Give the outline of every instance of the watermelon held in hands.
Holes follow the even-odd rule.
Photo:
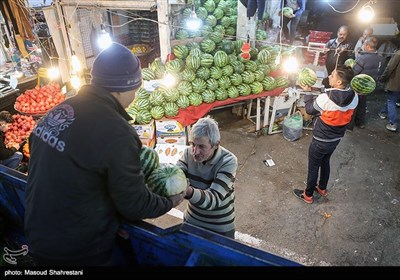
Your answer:
[[[153,149],[143,145],[140,154],[140,160],[142,168],[142,173],[143,171],[145,179],[146,183],[153,171],[159,168],[159,158],[157,152]]]
[[[282,14],[286,17],[290,18],[294,17],[294,13],[292,8],[288,7],[284,7],[282,11]]]
[[[187,180],[185,174],[178,166],[170,165],[161,168],[155,169],[148,178],[147,185],[150,190],[155,193],[162,196],[169,197],[180,193],[186,191],[187,185]]]
[[[353,68],[355,64],[355,60],[351,58],[350,58],[348,59],[344,62],[344,65],[347,67]]]
[[[298,82],[300,86],[304,87],[309,86],[309,87],[313,86],[316,82],[317,81],[317,77],[316,73],[312,69],[305,67],[299,72],[298,77]]]
[[[376,86],[376,83],[374,79],[370,76],[366,74],[359,74],[355,76],[354,76],[350,83],[350,84],[352,88],[357,94],[362,95],[367,95],[371,93],[375,90]]]

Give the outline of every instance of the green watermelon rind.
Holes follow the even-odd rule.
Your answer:
[[[376,83],[374,79],[370,76],[366,74],[359,74],[355,76],[354,76],[350,83],[351,86],[354,91],[358,94],[363,95],[367,95],[371,93],[375,90],[376,86]]]

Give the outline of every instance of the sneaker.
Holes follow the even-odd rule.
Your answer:
[[[380,112],[379,114],[378,112],[378,116],[381,118],[379,119],[383,119],[382,120],[387,118],[387,114],[383,113]]]
[[[328,191],[325,189],[323,190],[319,188],[319,185],[318,187],[317,185],[316,190],[319,194],[320,195],[323,197],[326,197],[328,195]]]
[[[396,107],[400,107],[400,102],[396,102]]]
[[[392,124],[390,123],[386,125],[386,129],[390,131],[396,132],[397,130],[397,126],[396,124]]]
[[[310,197],[306,195],[304,190],[296,189],[294,189],[293,192],[296,197],[300,199],[309,204],[311,204],[313,201],[313,199],[311,195]]]
[[[364,129],[365,127],[365,125],[363,124],[356,126],[360,129]]]

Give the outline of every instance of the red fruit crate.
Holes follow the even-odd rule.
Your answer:
[[[307,51],[305,51],[304,60],[305,63],[309,64],[313,64],[315,60],[315,57],[316,53]],[[326,56],[322,55],[320,55],[318,59],[318,63],[317,64],[321,66],[324,66],[326,61]]]
[[[331,32],[316,31],[310,30],[309,33],[310,37],[326,37],[330,38],[331,37],[333,33]]]
[[[327,43],[330,39],[330,37],[314,37],[310,36],[309,38],[309,42],[323,43]]]

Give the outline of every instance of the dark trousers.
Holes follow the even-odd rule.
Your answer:
[[[400,101],[400,91],[393,91],[387,90],[387,101],[383,108],[382,107],[381,113],[387,114],[388,115],[388,119],[391,124],[394,124],[399,125],[398,121],[396,103]]]
[[[283,28],[282,26],[283,33],[286,39],[289,40],[290,44],[292,44],[295,38],[296,34],[297,27],[299,23],[300,19],[301,18],[297,16],[293,18],[291,18],[283,17]],[[288,25],[290,22],[290,32],[288,26]]]
[[[306,193],[307,196],[312,196],[316,188],[319,174],[319,184],[320,189],[326,189],[329,180],[330,174],[330,159],[332,154],[336,148],[340,141],[330,142],[323,142],[313,139],[309,146],[308,163],[308,171]]]
[[[354,127],[354,125],[358,126],[363,125],[365,125],[366,119],[366,112],[367,100],[367,96],[365,95],[358,95],[359,99],[358,105],[353,113],[351,122],[348,125],[348,129],[351,129],[351,131]]]

